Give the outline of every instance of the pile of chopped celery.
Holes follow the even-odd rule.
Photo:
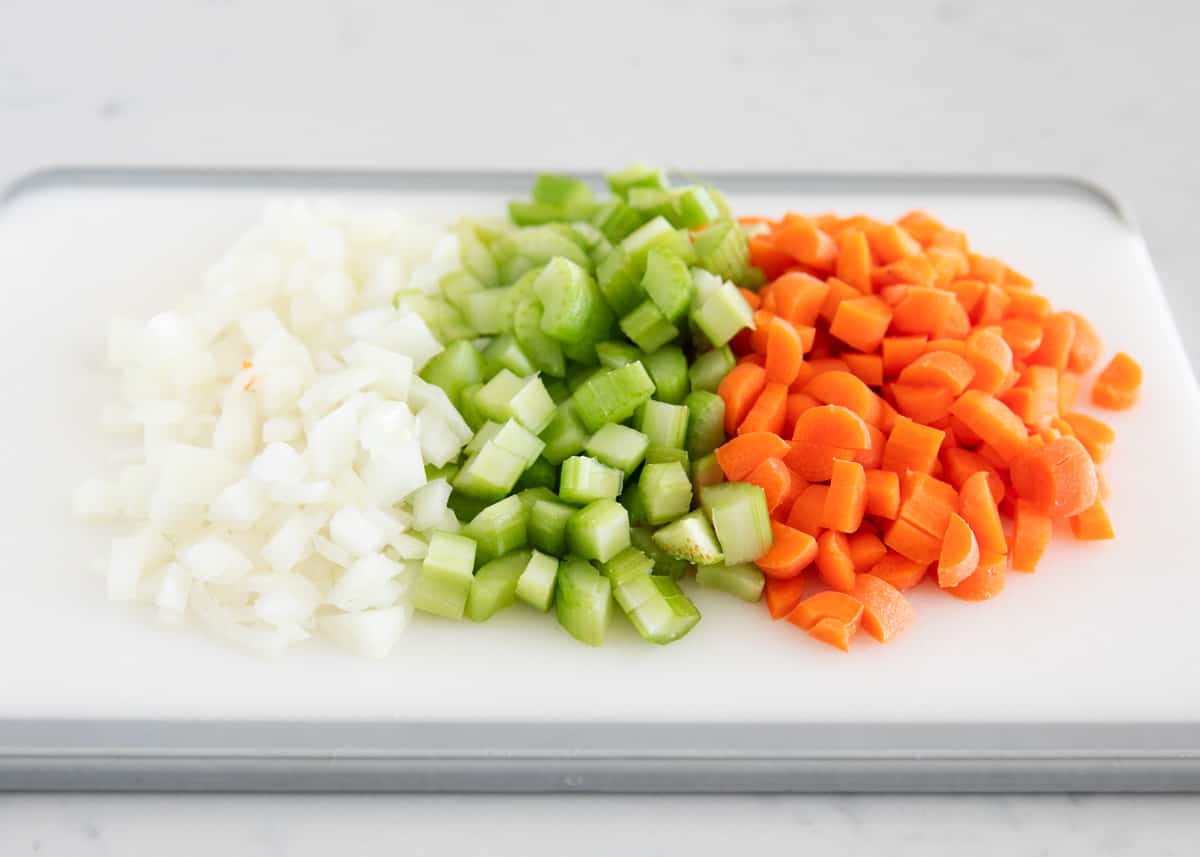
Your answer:
[[[714,390],[735,362],[727,343],[741,330],[753,327],[753,314],[737,287],[758,287],[762,274],[750,265],[746,237],[716,190],[700,184],[672,188],[661,170],[638,165],[608,176],[609,197],[600,200],[585,181],[546,174],[535,180],[530,200],[510,203],[508,220],[464,220],[455,228],[462,265],[441,277],[437,292],[400,292],[396,303],[418,311],[447,348],[428,363],[421,377],[443,389],[475,432],[461,459],[429,474],[438,495],[464,524],[457,533],[438,533],[430,543],[414,601],[417,609],[454,619],[484,620],[518,600],[542,612],[553,609],[561,626],[583,643],[602,643],[615,602],[644,639],[671,643],[688,632],[701,616],[677,582],[695,564],[698,582],[756,601],[764,583],[754,561],[772,542],[764,494],[755,486],[722,482],[712,451],[724,441],[724,404]]]

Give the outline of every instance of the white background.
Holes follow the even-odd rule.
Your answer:
[[[1200,291],[1193,285],[1200,254],[1200,84],[1194,48],[1200,12],[1193,2],[905,2],[725,3],[532,3],[190,2],[0,0],[0,181],[55,163],[431,167],[604,167],[641,157],[688,169],[1051,172],[1079,174],[1105,185],[1123,199],[1142,224],[1194,365],[1200,357]],[[887,854],[1189,854],[1200,825],[1200,801],[1186,797],[472,798],[0,797],[0,854],[326,854],[349,845],[360,853],[545,853],[718,854],[733,847],[880,850]]]

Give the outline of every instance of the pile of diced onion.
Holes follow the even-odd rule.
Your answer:
[[[234,643],[271,655],[316,633],[364,656],[387,655],[411,618],[411,594],[430,529],[457,529],[445,480],[426,481],[426,465],[440,466],[455,458],[472,433],[443,392],[415,374],[441,347],[419,316],[393,308],[392,298],[400,288],[433,290],[442,274],[460,264],[457,240],[440,227],[414,222],[389,211],[348,214],[336,208],[297,203],[274,206],[208,273],[185,304],[140,323],[114,320],[109,335],[109,362],[121,375],[121,400],[103,414],[104,425],[128,443],[134,460],[111,479],[89,481],[76,493],[77,512],[88,520],[119,525],[106,565],[109,598],[148,603],[166,622],[193,618]]]

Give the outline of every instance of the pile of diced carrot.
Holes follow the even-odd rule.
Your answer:
[[[1055,310],[1027,278],[1000,261],[971,251],[966,236],[922,212],[911,212],[892,224],[856,217],[786,215],[781,220],[749,219],[751,260],[766,274],[768,286],[743,295],[755,312],[755,327],[733,341],[738,363],[720,384],[729,441],[715,452],[726,479],[755,483],[765,491],[775,537],[773,548],[757,562],[767,578],[765,599],[773,618],[786,618],[816,638],[845,650],[859,627],[885,643],[912,621],[914,611],[903,593],[928,577],[949,594],[970,601],[991,599],[1003,589],[1006,569],[1033,572],[1051,537],[1054,518],[1066,518],[1079,540],[1111,539],[1113,532],[1104,503],[1105,487],[1096,470],[1115,440],[1109,425],[1074,410],[1083,375],[1097,363],[1102,345],[1094,328],[1079,314]],[[1141,380],[1141,368],[1127,355],[1117,353],[1092,386],[1093,403],[1116,410],[1133,406]],[[804,570],[814,563],[824,590],[804,599]]]

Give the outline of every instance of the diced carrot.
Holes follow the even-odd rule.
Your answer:
[[[838,405],[848,409],[870,424],[877,424],[880,417],[881,400],[863,381],[848,371],[833,371],[820,373],[807,384],[804,391],[818,400],[828,405]]]
[[[932,240],[930,246],[933,247],[941,247],[951,249],[956,249],[964,254],[970,253],[968,237],[961,231],[947,228],[938,233]]]
[[[866,424],[871,438],[869,447],[864,450],[856,450],[852,459],[868,470],[877,468],[881,465],[887,437],[882,431],[871,424]]]
[[[873,294],[841,300],[832,318],[829,330],[832,335],[854,348],[866,352],[876,351],[884,337],[892,320],[892,310],[882,299]]]
[[[945,418],[956,397],[948,388],[933,386],[915,386],[900,382],[891,385],[890,390],[898,411],[906,417],[924,424],[936,423]]]
[[[1014,489],[1019,497],[1037,511],[1052,517],[1067,517],[1079,514],[1095,502],[1098,492],[1095,464],[1082,443],[1076,437],[1061,437],[1048,443],[1041,449],[1025,453],[1013,460],[1010,473]]]
[[[824,482],[829,480],[832,474],[833,462],[837,460],[854,460],[860,451],[827,444],[792,441],[791,450],[784,460],[793,471],[809,482]]]
[[[866,504],[866,477],[862,465],[853,461],[833,460],[831,479],[821,520],[820,526],[843,533],[855,533],[861,526]]]
[[[1071,345],[1068,361],[1068,368],[1074,373],[1084,373],[1090,370],[1098,360],[1102,349],[1102,342],[1095,329],[1087,319],[1076,313],[1069,312],[1065,314],[1073,319],[1075,326],[1075,335]]]
[[[901,371],[924,353],[927,340],[927,336],[888,336],[883,339],[881,345],[881,353],[885,377],[897,377]]]
[[[932,287],[909,286],[904,297],[893,309],[892,328],[895,332],[903,334],[926,334],[932,336],[938,336],[949,319],[954,307],[961,309],[953,293]]]
[[[1040,321],[1046,318],[1051,312],[1051,303],[1045,296],[1019,286],[1015,286],[1004,289],[1010,297],[1010,302],[1006,312],[1007,316],[1020,316]]]
[[[745,476],[742,481],[757,485],[763,489],[769,514],[773,514],[780,504],[791,492],[791,484],[794,476],[781,458],[771,457],[765,459]]]
[[[818,620],[808,631],[808,635],[814,639],[827,644],[844,652],[848,652],[850,640],[858,630],[859,621],[849,622],[843,622],[831,617]]]
[[[749,474],[760,464],[768,458],[784,458],[790,450],[788,442],[771,431],[743,434],[728,441],[715,450],[716,460],[728,481],[740,481]]]
[[[847,407],[836,404],[826,404],[804,410],[799,416],[792,438],[793,442],[800,443],[823,445],[852,450],[870,448],[871,437],[867,424],[859,414]],[[855,377],[847,375],[855,382],[861,384]]]
[[[1099,463],[1106,459],[1115,440],[1115,431],[1105,423],[1086,414],[1072,412],[1065,415],[1064,419],[1070,426],[1075,437],[1081,442],[1095,463]]]
[[[832,270],[838,253],[838,248],[834,239],[818,228],[815,222],[808,218],[795,217],[788,215],[780,229],[775,231],[775,243],[776,247],[800,263],[825,271]]]
[[[870,231],[867,236],[870,247],[874,255],[885,265],[909,256],[920,254],[922,250],[922,245],[901,226],[893,224],[887,224]]]
[[[778,504],[771,514],[773,519],[782,522],[787,520],[795,501],[808,486],[809,482],[789,467],[791,477],[787,491],[780,500]]]
[[[849,352],[845,352],[840,356],[853,374],[869,386],[880,386],[883,382],[883,367],[881,355],[875,354],[864,354]]]
[[[766,384],[761,393],[737,430],[738,435],[762,432],[770,432],[777,435],[781,433],[785,422],[788,388],[785,384],[771,382]]]
[[[971,332],[972,328],[968,314],[956,300],[951,305],[946,319],[942,325],[931,334],[935,337],[941,339],[963,340]]]
[[[899,519],[907,522],[940,540],[949,524],[950,517],[958,511],[959,503],[958,493],[953,486],[926,473],[910,471],[900,479],[901,499],[899,513]]]
[[[948,390],[953,397],[957,397],[967,388],[976,373],[969,362],[962,357],[948,351],[928,351],[916,359],[901,371],[898,380],[900,384],[937,387]]]
[[[941,351],[950,353],[964,359],[966,355],[966,344],[962,339],[933,339],[926,342],[925,353],[937,352]]]
[[[976,571],[980,557],[980,548],[975,535],[966,521],[959,514],[952,514],[945,532],[937,567],[937,582],[941,588],[955,587]]]
[[[801,392],[788,394],[783,429],[783,435],[789,438],[793,435],[796,423],[801,413],[809,408],[817,406],[821,404],[813,397]]]
[[[977,280],[963,279],[968,274],[968,263],[965,254],[959,249],[931,246],[925,252],[935,271],[934,285],[940,288],[952,289],[969,313],[972,307],[966,303],[975,304],[982,288],[974,298],[971,293],[975,291],[973,284],[962,290],[953,289],[955,282],[984,285]]]
[[[997,397],[1012,410],[1029,427],[1040,431],[1046,429],[1058,414],[1058,402],[1059,398],[1058,385],[1059,374],[1054,368],[1043,366],[1028,366],[1022,374],[1021,382],[1016,386]]]
[[[826,590],[801,601],[786,618],[789,622],[805,630],[809,630],[822,619],[831,618],[847,623],[857,623],[860,619],[863,605],[858,599],[844,592],[835,590]]]
[[[871,277],[872,261],[870,248],[865,233],[859,229],[846,229],[837,236],[838,254],[836,265],[836,277],[864,293],[870,292],[872,287]]]
[[[888,519],[893,519],[898,516],[900,500],[900,491],[899,476],[896,472],[888,470],[871,470],[866,472],[866,512],[871,515]]]
[[[883,580],[898,590],[903,591],[913,588],[925,577],[930,563],[916,563],[894,551],[890,552],[876,563],[868,573]]]
[[[773,619],[780,619],[786,617],[802,599],[805,584],[803,575],[798,575],[788,578],[781,578],[765,577],[764,598],[770,614]]]
[[[982,551],[994,554],[1008,554],[1008,547],[1000,517],[996,493],[991,489],[990,477],[994,475],[982,470],[974,473],[964,481],[959,491],[959,505],[962,517],[974,533]]]
[[[899,518],[890,523],[884,533],[883,540],[887,546],[901,555],[915,562],[926,565],[936,561],[940,555],[941,540],[906,520]]]
[[[816,560],[817,569],[823,582],[832,589],[847,592],[853,588],[855,573],[854,564],[846,537],[843,533],[832,530],[824,530],[817,539],[818,549]]]
[[[775,318],[775,314],[769,310],[759,309],[754,312],[754,326],[750,333],[751,346],[755,353],[763,357],[764,367],[771,321]]]
[[[968,478],[975,473],[982,471],[987,474],[988,483],[993,494],[1002,495],[1004,491],[1003,481],[992,465],[976,452],[963,448],[948,448],[944,445],[939,457],[943,465],[946,480],[960,491]]]
[[[734,435],[766,384],[766,373],[764,368],[748,362],[740,362],[723,377],[718,386],[717,392],[725,404],[724,424],[726,435]]]
[[[1039,321],[1023,317],[1011,317],[1005,319],[1001,325],[1002,336],[1009,346],[1015,358],[1024,360],[1037,351],[1041,344],[1044,334],[1043,325]]]
[[[923,246],[928,246],[945,230],[945,226],[929,213],[922,210],[913,210],[908,212],[896,221],[897,225],[901,227]]]
[[[1028,356],[1028,363],[1051,367],[1060,372],[1067,368],[1075,335],[1075,321],[1070,313],[1058,312],[1050,314],[1042,323],[1043,327],[1042,340],[1037,350]]]
[[[897,417],[884,449],[882,468],[901,474],[908,470],[919,471],[928,473],[932,468],[946,433],[942,431],[916,422],[906,417]]]
[[[1072,411],[1077,400],[1081,385],[1080,375],[1070,371],[1059,373],[1058,384],[1058,407],[1059,415],[1063,416]]]
[[[976,372],[969,383],[970,389],[977,389],[990,394],[995,394],[1013,368],[1013,353],[1007,341],[996,331],[986,328],[980,328],[971,333],[966,339],[964,357]]]
[[[991,599],[1000,593],[1004,587],[1007,558],[1002,555],[982,554],[976,571],[956,586],[948,588],[944,591],[960,599],[968,601],[982,601]]]
[[[857,532],[847,537],[849,551],[856,573],[865,573],[887,554],[887,548],[874,532],[865,527]]]
[[[810,484],[800,495],[793,504],[787,520],[787,525],[792,528],[806,533],[815,538],[821,533],[820,523],[828,490],[828,486],[821,484]]]
[[[802,341],[799,333],[790,321],[779,317],[772,317],[767,329],[767,337],[765,366],[767,381],[788,385],[794,381],[802,364],[804,350]]]
[[[1005,286],[1015,286],[1025,288],[1032,288],[1034,284],[1032,280],[1027,276],[1006,265],[1003,282]]]
[[[1114,538],[1114,532],[1103,501],[1098,497],[1094,504],[1077,515],[1070,518],[1070,524],[1075,537],[1080,540],[1108,540]]]
[[[916,615],[911,605],[896,587],[882,578],[871,574],[858,574],[852,593],[863,605],[861,624],[864,630],[881,643],[887,643],[912,623]]]
[[[1117,410],[1128,409],[1136,403],[1142,380],[1142,368],[1134,359],[1124,352],[1118,352],[1101,372],[1094,384],[1092,391],[1092,399],[1095,404],[1108,409]]]
[[[1013,571],[1034,572],[1052,536],[1052,519],[1038,510],[1025,499],[1018,499],[1015,506],[1013,535],[1011,549],[1012,565]]]
[[[951,407],[950,412],[1000,455],[1002,461],[1006,464],[1025,450],[1028,443],[1028,433],[1023,423],[1011,410],[995,397],[977,390],[967,390]]]
[[[774,236],[760,234],[748,238],[748,246],[751,263],[762,271],[768,279],[773,279],[783,274],[794,262],[791,256],[776,247]]]
[[[977,303],[971,315],[972,322],[978,326],[983,326],[1001,323],[1004,318],[1011,299],[1005,290],[996,284],[988,284],[982,296]]]
[[[937,273],[931,261],[924,254],[908,256],[886,265],[872,272],[872,282],[878,285],[905,284],[928,286],[934,285],[937,277]]]
[[[908,293],[909,285],[886,285],[879,289],[878,294],[890,307],[894,307],[904,300]]]
[[[1000,260],[975,253],[969,253],[968,258],[970,275],[985,282],[999,284],[1004,282],[1007,266]]]
[[[762,305],[762,301],[758,294],[744,288],[739,288],[738,291],[749,306],[754,310],[758,310]]]
[[[834,319],[841,304],[845,301],[861,298],[863,294],[856,288],[835,277],[831,277],[827,281],[829,289],[820,311],[819,318],[829,324]]]
[[[808,274],[793,272],[784,274],[772,282],[772,289],[776,304],[776,312],[796,325],[813,326],[831,289],[826,283]]]
[[[797,576],[818,557],[818,542],[811,534],[772,520],[771,527],[774,538],[771,548],[755,562],[768,578],[784,579]]]

